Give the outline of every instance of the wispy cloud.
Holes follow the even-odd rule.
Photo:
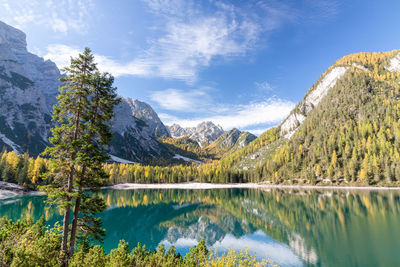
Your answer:
[[[142,60],[155,67],[154,74],[164,77],[175,78],[193,82],[197,77],[198,72],[211,64],[213,60],[228,59],[244,55],[257,46],[257,42],[263,33],[276,29],[291,16],[289,10],[267,5],[258,8],[258,12],[248,12],[249,7],[236,5],[220,1],[201,2],[193,1],[170,1],[148,0],[147,3],[153,13],[163,18],[162,22],[166,33],[155,41],[147,54]]]
[[[0,9],[1,19],[7,23],[23,30],[30,25],[33,24],[44,26],[49,28],[56,32],[65,34],[71,31],[81,33],[86,33],[89,28],[88,19],[90,16],[90,11],[93,6],[92,0],[78,0],[74,1],[64,0],[48,0],[44,1],[34,0],[19,0],[17,1],[0,1]]]
[[[302,19],[306,19],[308,21],[315,23],[315,22],[320,23],[321,23],[321,21],[329,19],[336,16],[338,14],[340,5],[338,1],[336,0],[306,0],[305,3],[306,3],[307,11],[303,12],[302,13]]]
[[[256,48],[266,46],[266,40],[261,41],[263,34],[279,27],[286,21],[291,19],[292,15],[288,7],[276,4],[255,6],[257,3],[252,4],[252,7],[235,5],[218,1],[203,2],[195,1],[146,1],[150,12],[154,18],[152,32],[158,33],[149,39],[148,45],[139,56],[123,63],[103,57],[102,64],[108,67],[110,72],[116,76],[123,75],[131,75],[183,80],[190,84],[195,82],[200,71],[216,62],[221,62],[245,55]],[[47,56],[54,61],[62,68],[60,57],[69,58],[70,54],[61,56],[59,52],[72,52],[72,49],[68,49],[59,44],[50,46]],[[64,31],[69,28],[69,24],[53,19],[55,30]],[[257,12],[250,11],[254,8],[258,9]]]
[[[183,80],[192,85],[197,80],[199,72],[213,64],[219,64],[224,61],[246,56],[253,51],[268,46],[269,33],[281,27],[285,24],[311,18],[316,21],[320,18],[333,16],[337,11],[338,2],[331,0],[303,0],[302,5],[296,5],[277,0],[261,1],[232,1],[158,0],[143,0],[149,14],[151,24],[149,28],[148,42],[139,55],[124,62],[102,56],[102,65],[115,76],[128,75],[151,77],[158,77]],[[47,0],[43,1],[35,0],[29,0],[9,1],[0,1],[0,18],[6,22],[23,30],[33,24],[49,28],[56,33],[66,34],[72,32],[87,33],[89,29],[95,4],[92,0]],[[53,45],[46,54],[61,67],[66,65],[59,65],[66,59],[61,59],[61,55],[54,54],[50,49],[57,48]],[[61,52],[72,51],[64,48]],[[62,55],[68,60],[70,55]],[[58,44],[59,49],[63,44]]]
[[[293,102],[292,102],[277,98],[270,98],[263,101],[253,102],[247,104],[235,105],[217,105],[214,110],[205,115],[189,119],[180,118],[163,113],[159,114],[164,123],[170,125],[176,123],[184,127],[193,127],[204,121],[211,121],[222,126],[225,130],[229,130],[233,128],[245,129],[246,128],[257,128],[259,125],[258,132],[262,132],[262,125],[266,129],[272,125],[280,122],[288,115],[295,105]]]

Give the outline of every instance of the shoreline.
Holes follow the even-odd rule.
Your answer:
[[[222,184],[190,182],[188,183],[169,183],[161,184],[155,183],[151,184],[129,183],[125,183],[102,187],[101,189],[130,190],[159,189],[203,190],[218,189],[232,189],[236,188],[241,189],[289,189],[312,190],[353,190],[376,191],[384,191],[388,190],[393,191],[400,191],[400,186],[392,187],[376,186],[351,186],[353,185],[345,186],[321,185],[281,185],[257,183],[244,183]],[[22,191],[20,186],[9,183],[6,184],[8,188],[4,188],[4,182],[1,182],[3,187],[0,186],[0,200],[26,195],[40,195],[42,191]]]
[[[12,183],[1,181],[0,182],[0,200],[19,196],[28,195],[37,195],[41,193],[40,191],[31,190],[27,190],[27,189],[19,185]]]
[[[10,190],[0,189],[0,200],[2,200],[15,197],[24,196],[31,196],[40,195],[43,193],[40,191],[30,191],[22,192]]]
[[[139,189],[182,189],[195,190],[218,189],[229,189],[233,188],[256,189],[322,189],[345,190],[400,190],[400,187],[368,186],[338,186],[328,185],[324,186],[320,185],[274,185],[258,183],[246,183],[224,184],[202,183],[179,183],[157,184],[124,183],[110,186],[103,187],[102,189],[130,190]]]

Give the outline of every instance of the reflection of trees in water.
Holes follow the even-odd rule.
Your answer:
[[[34,220],[37,220],[43,216],[46,220],[52,223],[59,219],[60,214],[57,209],[49,207],[44,201],[46,198],[43,196],[31,196],[27,195],[6,199],[0,200],[0,217],[4,216],[10,219],[16,220],[21,219],[30,218]]]
[[[125,191],[109,190],[100,192],[110,207],[102,216],[109,240],[118,240],[123,238],[133,244],[139,241],[153,247],[166,237],[172,243],[182,236],[198,240],[205,236],[208,246],[220,240],[228,233],[238,237],[259,229],[276,240],[287,244],[304,260],[309,263],[350,262],[372,264],[393,263],[388,261],[398,247],[397,241],[400,237],[398,226],[400,219],[400,200],[399,193],[395,191],[298,190],[284,190],[272,189],[267,191],[246,189],[220,189],[216,190],[147,190]],[[34,197],[16,198],[14,203],[0,202],[0,215],[15,219],[29,216],[37,220],[44,212],[43,197]],[[53,209],[48,209],[46,218],[54,221],[58,213]],[[107,244],[110,248],[116,246],[116,244]]]

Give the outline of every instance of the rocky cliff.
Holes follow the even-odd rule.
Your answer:
[[[23,32],[5,24],[0,22],[0,132],[0,147],[4,146],[17,152],[21,153],[27,151],[33,154],[36,154],[42,151],[46,145],[49,134],[51,109],[56,100],[58,89],[60,73],[58,69],[54,63],[50,61],[45,61],[41,58],[28,52],[26,46],[26,37]]]
[[[168,131],[166,127],[159,118],[157,114],[150,105],[144,102],[137,100],[129,98],[122,99],[129,105],[132,111],[132,115],[137,118],[145,122],[149,128],[152,135],[156,137],[170,136]]]

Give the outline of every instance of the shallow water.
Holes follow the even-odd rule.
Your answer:
[[[162,243],[167,247],[173,244],[182,255],[203,238],[210,249],[218,248],[219,254],[230,248],[238,250],[247,248],[259,258],[267,258],[282,266],[400,266],[400,191],[372,191],[277,189],[264,190],[253,189],[169,190],[105,190],[100,193],[109,207],[101,216],[107,235],[103,245],[106,251],[116,247],[119,239],[125,239],[133,247],[139,242],[152,249]],[[14,220],[27,217],[37,219],[44,215],[50,225],[62,219],[55,208],[45,209],[44,196],[21,196],[0,201],[0,216],[6,216]]]

